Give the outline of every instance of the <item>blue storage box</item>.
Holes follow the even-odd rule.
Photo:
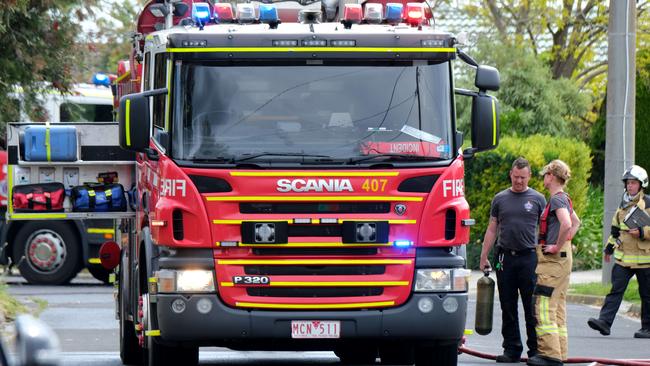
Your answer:
[[[77,141],[76,128],[73,126],[51,126],[30,126],[25,129],[24,134],[24,160],[29,161],[77,161]]]

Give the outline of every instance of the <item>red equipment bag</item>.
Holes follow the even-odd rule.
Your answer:
[[[37,184],[18,185],[13,187],[12,198],[14,211],[19,212],[48,211],[63,211],[63,204],[65,196],[65,190],[63,184],[59,183],[43,183]]]

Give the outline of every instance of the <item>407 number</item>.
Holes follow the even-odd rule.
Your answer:
[[[361,188],[365,191],[368,192],[384,192],[388,181],[387,179],[366,179],[363,183]]]
[[[233,276],[232,281],[234,284],[253,285],[269,285],[270,283],[270,278],[266,276]]]

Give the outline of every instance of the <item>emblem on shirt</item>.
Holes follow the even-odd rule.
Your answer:
[[[525,207],[526,211],[530,212],[533,208],[533,204],[529,201],[527,201],[524,205],[524,209]]]

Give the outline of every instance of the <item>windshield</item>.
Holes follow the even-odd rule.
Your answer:
[[[405,156],[408,160],[445,159],[451,158],[451,92],[448,63],[430,65],[425,62],[411,62],[393,66],[329,66],[325,65],[295,66],[219,66],[206,64],[177,62],[176,93],[173,157],[180,160],[221,161],[296,161],[306,163],[315,159],[331,161],[367,161],[375,155],[389,159]]]

